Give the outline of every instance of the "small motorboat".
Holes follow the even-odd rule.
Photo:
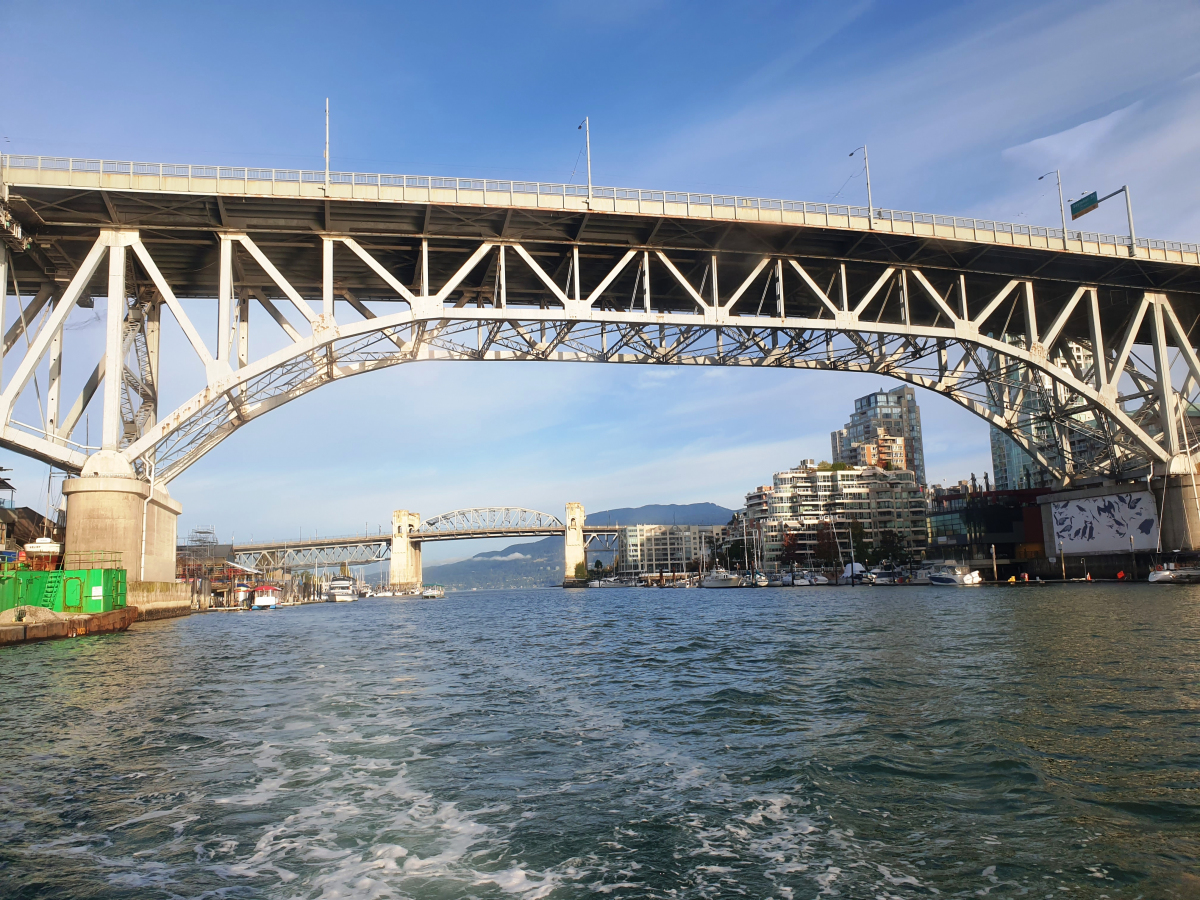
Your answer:
[[[254,588],[253,597],[251,608],[255,610],[270,609],[277,609],[279,604],[280,592],[280,588],[270,585],[259,585]]]
[[[929,584],[940,586],[976,586],[982,584],[982,576],[977,570],[973,570],[968,566],[955,563],[948,563],[932,570],[929,574]]]

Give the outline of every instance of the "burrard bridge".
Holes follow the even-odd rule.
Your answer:
[[[423,581],[422,550],[424,543],[457,540],[562,536],[564,543],[564,577],[571,578],[578,563],[586,565],[588,550],[616,551],[617,528],[610,526],[586,525],[584,507],[578,503],[567,503],[563,520],[551,514],[520,507],[499,507],[460,509],[434,516],[424,521],[414,512],[399,509],[393,513],[391,531],[387,534],[361,534],[251,543],[232,547],[235,563],[262,571],[289,571],[342,565],[358,566],[389,560],[389,584],[399,587],[418,587]]]
[[[910,212],[764,198],[508,181],[10,156],[3,161],[4,279],[18,306],[5,316],[0,445],[82,476],[67,481],[69,549],[120,549],[148,580],[173,578],[175,504],[165,486],[237,429],[325,383],[399,364],[428,360],[503,360],[785,367],[880,373],[941,393],[1007,434],[1063,486],[1161,475],[1164,481],[1194,471],[1186,412],[1200,388],[1200,363],[1191,340],[1200,316],[1200,249],[1196,245]],[[104,297],[104,349],[89,360],[66,325],[76,310]],[[159,343],[165,307],[196,359],[162,359]],[[159,409],[159,385],[191,395],[175,409]],[[90,445],[81,426],[90,409],[101,422],[99,443]],[[215,319],[215,333],[202,335],[187,310]]]

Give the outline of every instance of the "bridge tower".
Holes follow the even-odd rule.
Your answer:
[[[412,539],[420,527],[421,521],[418,513],[405,510],[396,510],[393,514],[393,524],[389,581],[392,589],[420,587],[423,579],[421,543]]]
[[[565,509],[564,570],[564,582],[574,578],[577,564],[581,562],[586,565],[586,555],[583,531],[585,520],[585,511],[582,503],[568,502]]]

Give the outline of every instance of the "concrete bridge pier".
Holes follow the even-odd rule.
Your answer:
[[[566,506],[564,548],[564,582],[574,579],[577,565],[582,562],[586,568],[586,552],[583,531],[585,520],[585,512],[584,507],[581,503],[569,502]]]
[[[1200,550],[1200,476],[1180,475],[1168,475],[1153,480],[1152,489],[1161,514],[1160,530],[1162,551],[1166,554],[1176,550]]]
[[[416,535],[421,524],[419,513],[396,509],[393,514],[393,524],[389,582],[392,589],[405,589],[420,588],[423,579],[421,542],[411,539]]]
[[[165,487],[156,485],[152,497],[150,485],[134,476],[133,468],[119,454],[103,452],[91,456],[79,477],[64,481],[63,490],[67,503],[65,551],[71,553],[96,551],[120,553],[121,565],[126,569],[128,582],[175,582],[177,519],[182,509],[180,504],[171,499]]]

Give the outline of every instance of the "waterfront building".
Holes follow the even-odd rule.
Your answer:
[[[681,573],[687,571],[688,565],[721,544],[728,530],[726,526],[669,525],[633,525],[618,527],[618,553],[616,563],[618,576],[634,576],[661,573]]]
[[[784,547],[789,535],[802,561],[815,559],[821,526],[832,527],[847,541],[851,522],[861,525],[866,542],[876,547],[883,546],[888,531],[894,533],[896,541],[910,554],[919,555],[926,545],[926,505],[923,489],[912,471],[853,466],[843,467],[822,466],[810,458],[794,468],[774,474],[770,488],[761,487],[747,494],[747,527],[758,535],[765,569],[778,572],[784,566]],[[729,537],[736,540],[739,536],[735,527]]]
[[[1047,488],[987,491],[972,490],[966,482],[954,488],[938,491],[929,500],[927,557],[931,559],[955,559],[975,568],[991,570],[991,548],[995,546],[997,569],[1001,578],[1019,574],[1024,568],[1045,558],[1042,512],[1037,498],[1050,492]]]
[[[998,492],[1050,487],[1053,477],[1023,447],[995,426],[990,426],[990,437],[994,484]],[[1043,404],[1039,392],[1028,390],[1028,374],[1025,366],[1017,366],[1009,383],[1009,408],[1019,406],[1017,429],[1028,436],[1048,453],[1056,453],[1057,442],[1052,430],[1055,426],[1043,412]],[[1056,366],[1079,373],[1088,373],[1094,363],[1091,350],[1069,340],[1066,345],[1070,358],[1060,350],[1053,361]],[[1076,465],[1090,460],[1099,449],[1085,436],[1073,431],[1069,443],[1071,462]],[[1095,413],[1084,410],[1071,416],[1082,426],[1091,428],[1096,422]],[[1004,341],[1017,346],[1024,346],[1025,340],[1022,335],[1006,335]],[[993,411],[1003,412],[1001,405],[992,403]]]
[[[842,451],[841,462],[858,467],[874,467],[901,470],[906,468],[907,456],[905,439],[887,434],[885,430],[880,430],[871,440],[861,443],[853,443]]]
[[[857,399],[849,422],[842,428],[831,433],[831,448],[834,461],[858,466],[860,459],[853,446],[871,444],[881,437],[902,438],[905,461],[901,468],[913,472],[917,483],[923,486],[926,482],[920,414],[915,388],[904,385],[888,391],[881,390]],[[877,443],[875,452],[880,453],[882,448]],[[895,445],[888,444],[890,451]]]

